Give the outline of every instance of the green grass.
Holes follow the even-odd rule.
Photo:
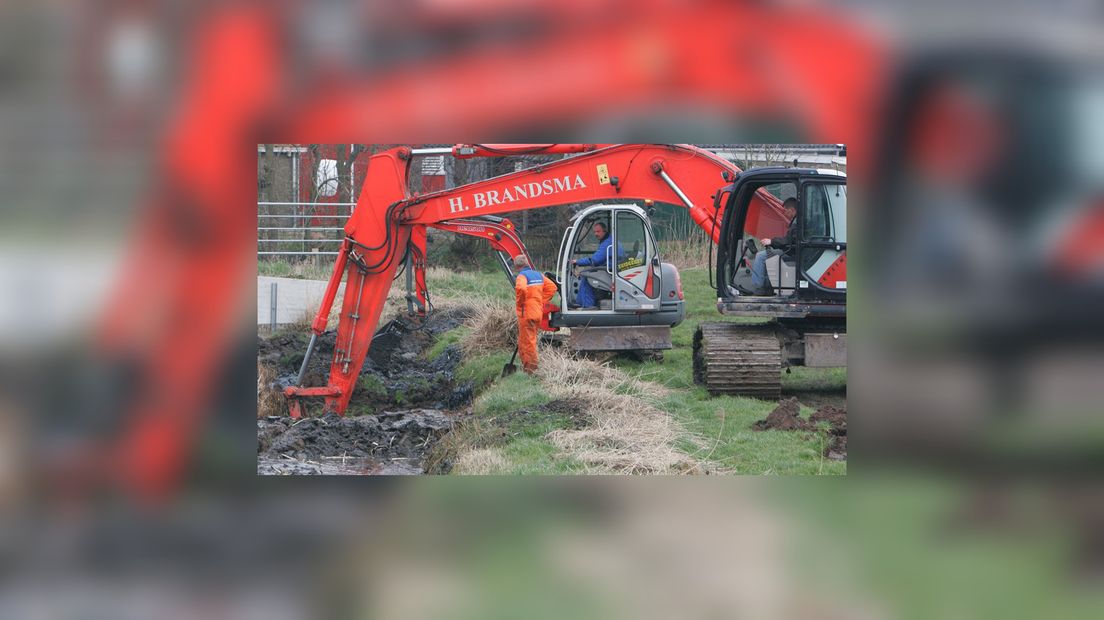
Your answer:
[[[487,390],[478,396],[473,404],[473,411],[476,415],[485,416],[495,416],[509,413],[524,408],[532,408],[547,403],[550,399],[543,389],[538,380],[524,373],[519,372],[503,378],[496,383],[494,390]]]
[[[358,379],[356,389],[364,395],[375,398],[387,397],[387,389],[381,379],[375,375],[363,375]]]
[[[433,359],[439,356],[448,347],[455,344],[459,344],[462,338],[471,330],[463,325],[439,335],[438,339],[431,348],[426,351],[425,356],[428,359]]]
[[[558,454],[555,448],[545,437],[551,431],[571,427],[572,422],[568,416],[543,410],[541,406],[549,402],[550,398],[536,379],[520,372],[497,381],[493,390],[487,390],[476,399],[473,408],[473,416],[497,430],[502,440],[498,447],[511,466],[503,474],[564,474],[580,471],[581,465],[575,461]]]
[[[503,474],[560,474],[578,472],[582,466],[573,460],[559,455],[554,447],[545,437],[550,431],[571,427],[572,421],[567,415],[550,412],[541,408],[551,400],[537,379],[520,372],[500,379],[502,366],[497,355],[489,355],[467,362],[461,368],[457,376],[486,384],[494,380],[493,386],[485,390],[474,400],[471,416],[460,422],[454,430],[440,442],[427,461],[434,467],[444,460],[454,459],[462,449],[496,447],[511,465]]]
[[[336,257],[330,256],[320,256],[318,257],[306,257],[302,260],[290,261],[286,259],[271,259],[258,260],[258,276],[264,276],[324,280],[330,279]]]
[[[827,439],[824,433],[752,431],[750,425],[768,415],[776,403],[737,397],[712,397],[692,380],[692,339],[699,323],[716,321],[758,322],[754,319],[721,316],[716,310],[716,292],[709,287],[706,269],[688,269],[681,272],[687,311],[686,321],[671,331],[674,349],[664,352],[664,360],[642,362],[619,357],[611,364],[638,378],[667,386],[674,392],[658,404],[706,447],[697,447],[689,436],[676,447],[697,458],[714,464],[720,471],[741,474],[780,474],[785,475],[846,474],[846,463],[827,460],[822,455]],[[547,398],[536,381],[521,374],[504,379],[498,378],[512,351],[499,351],[464,360],[457,374],[458,380],[474,382],[478,394],[474,415],[495,428],[501,428],[497,416],[512,410],[531,408]],[[557,457],[543,435],[556,428],[566,428],[567,419],[510,421],[507,440],[496,445],[512,464],[511,473],[565,473],[578,470],[580,465]],[[511,300],[512,292],[501,274],[431,270],[429,277],[430,290],[458,301],[479,297]],[[800,396],[803,391],[845,391],[847,369],[821,369],[797,367],[783,377],[783,392]],[[437,355],[448,345],[459,341],[466,328],[460,327],[443,334],[428,355]],[[803,415],[812,411],[803,407]]]
[[[438,296],[461,302],[466,299],[481,298],[513,302],[514,298],[514,290],[513,285],[501,271],[489,272],[451,272],[443,269],[431,268],[427,270],[427,284],[431,297]]]
[[[500,376],[504,365],[510,361],[512,352],[497,351],[483,356],[465,359],[457,370],[456,377],[457,381],[473,381],[477,390],[481,390]]]

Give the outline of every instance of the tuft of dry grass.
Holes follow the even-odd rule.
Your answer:
[[[661,255],[663,261],[673,264],[680,270],[695,268],[707,268],[709,264],[709,244],[705,242],[704,237],[700,239],[672,240],[666,240],[661,243]],[[714,251],[713,257],[717,256]]]
[[[467,452],[489,448],[501,441],[501,430],[483,420],[469,416],[461,419],[428,451],[424,465],[427,473],[446,473],[451,472]]]
[[[461,454],[453,466],[452,472],[463,475],[490,475],[501,474],[509,469],[509,461],[495,448],[479,448],[477,449],[469,450]]]
[[[590,422],[585,428],[556,430],[546,435],[550,442],[569,456],[584,464],[594,473],[654,474],[704,473],[705,466],[673,447],[676,442],[690,437],[685,430],[655,403],[670,392],[668,388],[634,378],[619,370],[590,360],[581,359],[549,348],[541,351],[541,365],[538,375],[552,398],[573,398],[588,403],[585,412]]]
[[[512,350],[516,344],[518,327],[515,308],[510,304],[484,298],[475,298],[464,304],[471,310],[465,323],[470,329],[459,342],[465,357],[483,355],[490,351],[499,349]]]
[[[547,384],[551,395],[555,398],[589,397],[595,390],[605,393],[621,393],[653,402],[669,395],[672,391],[664,386],[641,380],[599,361],[579,357],[562,349],[543,346],[540,350],[540,379]]]
[[[257,418],[285,415],[287,410],[285,398],[273,385],[277,378],[277,372],[274,365],[258,362],[257,371],[257,401],[258,405],[257,412]]]

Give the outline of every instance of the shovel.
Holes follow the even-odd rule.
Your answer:
[[[517,366],[513,363],[516,359],[518,351],[518,347],[516,345],[514,352],[510,362],[503,367],[501,376],[504,377],[514,374],[517,370]]]

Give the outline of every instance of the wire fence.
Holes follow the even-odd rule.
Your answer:
[[[351,202],[277,202],[263,201],[258,203],[258,256],[317,256],[336,255],[344,237],[344,223],[350,216],[356,204]]]

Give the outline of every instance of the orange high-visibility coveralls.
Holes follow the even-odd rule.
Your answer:
[[[523,369],[530,374],[537,370],[537,340],[538,330],[543,311],[544,304],[552,299],[556,291],[556,284],[533,269],[524,269],[519,272],[515,282],[516,308],[519,329],[518,340],[518,353],[522,361]]]

